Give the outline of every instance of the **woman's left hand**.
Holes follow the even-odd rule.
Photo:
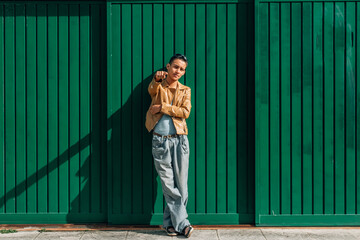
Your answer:
[[[161,104],[157,104],[159,105],[155,105],[151,106],[150,110],[151,114],[155,114],[161,111]]]

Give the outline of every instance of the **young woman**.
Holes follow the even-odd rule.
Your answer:
[[[156,170],[161,180],[162,188],[166,203],[166,207],[164,211],[163,226],[169,236],[173,236],[179,233],[189,237],[194,230],[187,218],[188,216],[186,208],[188,197],[188,190],[187,186],[189,159],[189,144],[187,136],[188,132],[186,120],[189,116],[191,108],[191,89],[177,81],[184,75],[188,62],[185,56],[180,54],[175,54],[166,66],[167,71],[157,71],[154,76],[148,88],[152,101],[146,116],[146,126],[149,132],[153,129],[152,149],[152,153]]]

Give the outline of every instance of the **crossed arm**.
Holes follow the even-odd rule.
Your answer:
[[[175,106],[167,103],[163,103],[160,105],[153,105],[150,110],[152,114],[157,114],[155,113],[161,112],[170,116],[176,117],[183,118],[187,119],[189,117],[191,109],[191,90],[189,89],[185,91],[185,95],[181,104],[181,106]],[[148,91],[151,97],[155,96],[161,83],[162,82],[157,82],[153,79],[151,83],[149,84]]]
[[[167,103],[162,103],[160,110],[162,113],[175,117],[183,118],[187,119],[189,117],[191,109],[191,91],[189,88],[185,94],[184,98],[182,102],[181,106],[174,106]]]

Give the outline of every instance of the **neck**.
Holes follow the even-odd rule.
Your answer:
[[[168,83],[170,88],[175,88],[177,85],[177,80],[172,79],[168,78],[166,80]]]

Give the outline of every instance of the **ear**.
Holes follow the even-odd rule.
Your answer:
[[[166,66],[167,70],[169,70],[170,66],[170,64],[168,62]]]

